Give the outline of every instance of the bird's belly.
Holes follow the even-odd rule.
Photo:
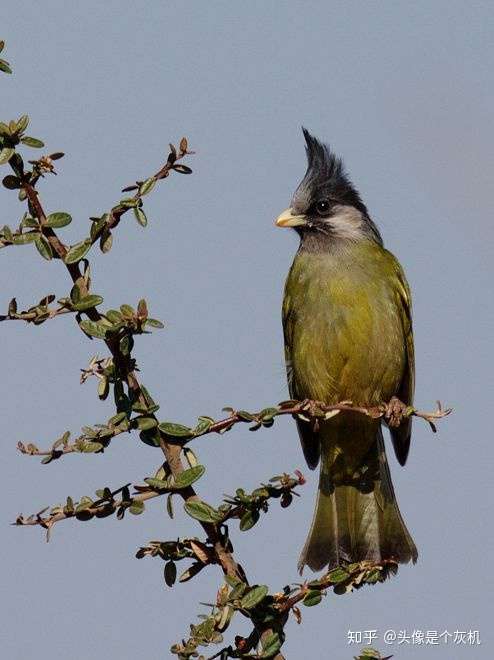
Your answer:
[[[375,405],[388,400],[397,392],[403,373],[405,360],[402,325],[394,302],[384,297],[375,297],[372,290],[367,292],[349,290],[341,302],[341,295],[335,300],[329,298],[324,306],[311,304],[311,296],[307,297],[306,303],[299,306],[292,318],[292,347],[289,367],[292,395],[298,398],[308,398],[333,403],[344,400],[351,400],[357,405]]]

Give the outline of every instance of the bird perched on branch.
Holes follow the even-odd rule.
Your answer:
[[[292,227],[299,234],[300,244],[286,281],[283,305],[283,322],[287,374],[290,396],[295,399],[311,399],[330,404],[349,400],[356,406],[374,406],[390,402],[390,415],[399,420],[401,407],[412,405],[414,386],[414,355],[410,291],[400,263],[383,245],[382,238],[359,194],[347,176],[342,162],[331,150],[303,129],[308,163],[306,174],[296,190],[290,207],[275,220],[278,227]],[[417,560],[417,550],[401,516],[394,493],[384,447],[381,420],[345,411],[316,424],[297,417],[298,431],[307,463],[312,470],[321,462],[317,504],[308,537],[299,560],[300,572],[306,564],[313,570],[366,560],[377,562],[388,560],[404,563]],[[400,424],[389,428],[399,464],[405,465],[410,447],[411,418],[405,416]]]

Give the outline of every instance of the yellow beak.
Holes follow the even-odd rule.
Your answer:
[[[281,213],[275,221],[275,225],[282,228],[287,227],[294,227],[303,225],[307,223],[306,216],[302,215],[296,215],[290,207]]]

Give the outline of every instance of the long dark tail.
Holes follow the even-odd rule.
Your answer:
[[[317,503],[310,531],[300,557],[298,566],[300,571],[307,565],[316,572],[328,566],[329,570],[345,562],[351,563],[366,560],[378,563],[384,560],[394,560],[399,563],[417,562],[418,552],[401,516],[394,493],[381,430],[380,426],[376,437],[372,431],[374,438],[366,457],[363,470],[351,479],[342,477],[336,466],[337,462],[332,454],[322,448],[322,460]]]

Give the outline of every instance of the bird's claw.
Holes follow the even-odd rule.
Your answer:
[[[394,428],[399,427],[405,417],[407,416],[408,406],[399,399],[397,397],[393,396],[386,406],[384,417],[389,427]]]

